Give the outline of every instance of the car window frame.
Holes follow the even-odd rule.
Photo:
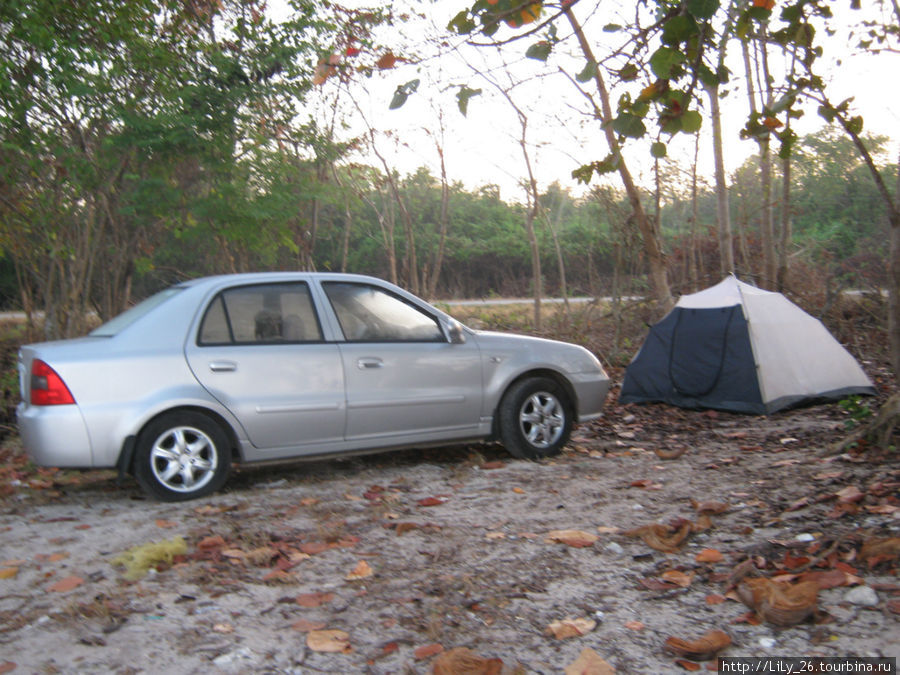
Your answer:
[[[327,342],[320,310],[314,292],[312,284],[305,280],[267,281],[235,285],[220,289],[215,293],[204,309],[197,327],[195,337],[195,345],[200,348],[229,347],[245,347],[323,344]],[[319,337],[315,339],[287,340],[288,339],[238,341],[235,336],[234,328],[225,297],[228,292],[257,287],[274,287],[277,286],[300,286],[305,287],[311,309]],[[230,340],[226,342],[219,341],[213,342],[203,341],[202,337],[204,326],[209,314],[218,302],[225,316]]]
[[[329,310],[334,317],[341,342],[349,344],[443,344],[448,341],[445,329],[439,315],[423,306],[386,287],[364,281],[336,279],[328,279],[320,282],[324,298]],[[328,291],[328,287],[333,285],[356,286],[370,289],[377,291],[406,305],[432,321],[436,328],[436,336],[432,338],[348,338],[344,330],[344,325]]]

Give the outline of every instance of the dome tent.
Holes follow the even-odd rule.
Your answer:
[[[768,414],[790,407],[821,400],[837,400],[853,394],[875,395],[873,385],[858,363],[837,341],[820,322],[779,293],[764,291],[730,276],[711,288],[681,297],[673,310],[652,327],[643,345],[627,368],[619,399],[621,403],[642,402],[663,402],[686,408],[706,408],[745,413]]]

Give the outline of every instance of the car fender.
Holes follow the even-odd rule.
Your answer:
[[[88,427],[93,443],[95,467],[114,467],[118,465],[121,454],[129,437],[137,438],[143,428],[151,421],[160,415],[175,410],[192,409],[211,414],[227,426],[225,431],[232,440],[239,453],[247,439],[246,434],[236,418],[202,387],[198,385],[181,385],[156,390],[147,396],[130,401],[101,417],[97,415],[90,417],[95,421]]]

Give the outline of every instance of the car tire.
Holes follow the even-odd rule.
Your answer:
[[[499,408],[499,429],[501,441],[509,453],[518,458],[533,459],[556,455],[569,440],[573,422],[572,407],[566,394],[560,385],[552,379],[544,377],[532,377],[520,381],[511,386],[502,399]]]
[[[152,497],[169,502],[185,501],[205,496],[214,492],[222,487],[230,471],[231,451],[227,435],[220,425],[204,414],[190,411],[167,413],[146,426],[138,436],[135,452],[134,475],[141,488]]]

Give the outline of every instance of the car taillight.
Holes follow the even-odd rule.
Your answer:
[[[45,406],[74,404],[75,402],[69,390],[61,378],[49,365],[38,359],[34,359],[31,368],[31,377],[30,398],[31,404]]]

